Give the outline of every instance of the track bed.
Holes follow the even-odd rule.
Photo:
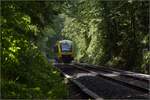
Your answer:
[[[89,97],[105,99],[132,99],[130,98],[139,99],[149,99],[149,96],[147,92],[141,91],[134,88],[129,87],[125,85],[120,84],[119,82],[113,81],[113,80],[108,78],[102,77],[99,75],[99,71],[97,70],[95,70],[95,71],[91,69],[91,70],[87,68],[79,68],[83,66],[81,66],[71,65],[67,64],[66,66],[65,64],[59,65],[60,64],[56,65],[61,72],[67,77],[75,84],[84,92],[88,95],[89,95]],[[132,78],[127,80],[126,80],[121,77],[116,78],[119,79],[126,81],[132,81]],[[103,72],[103,74],[106,74],[108,72]],[[144,82],[142,83],[141,81],[141,84],[145,84]],[[138,81],[137,79],[136,81]]]

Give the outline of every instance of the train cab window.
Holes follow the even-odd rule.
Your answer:
[[[72,49],[72,45],[69,43],[61,43],[61,48],[62,52],[70,52]]]

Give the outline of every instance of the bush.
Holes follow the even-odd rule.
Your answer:
[[[13,38],[8,41],[5,39],[8,37],[3,37],[3,41],[7,41],[6,42],[2,44],[8,43],[9,47],[7,45],[4,49],[3,47],[2,56],[2,81],[1,79],[2,84],[1,88],[2,92],[2,98],[4,99],[8,99],[12,98],[17,99],[25,99],[23,98],[29,99],[33,99],[38,98],[45,99],[49,98],[53,99],[60,98],[65,98],[67,95],[67,88],[65,84],[63,82],[63,78],[61,78],[59,73],[51,64],[50,65],[46,59],[34,44],[27,41],[19,36],[19,37],[12,36]],[[14,41],[18,41],[19,42],[14,42]],[[15,49],[18,48],[20,49]]]

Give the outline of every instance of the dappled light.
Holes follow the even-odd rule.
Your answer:
[[[97,75],[98,74],[90,73],[79,73],[75,75],[75,78],[78,78],[88,76],[93,76],[93,77]]]
[[[30,1],[1,0],[1,17],[0,15],[1,34],[0,47],[1,51],[0,55],[1,73],[1,99],[68,99],[68,84],[65,83],[60,70],[56,66],[57,64],[62,67],[66,65],[72,66],[76,63],[81,63],[101,65],[110,68],[120,69],[137,72],[145,74],[149,74],[150,51],[149,42],[150,38],[148,33],[149,27],[149,1],[133,0],[122,0],[120,1],[102,0],[45,0],[41,1],[37,0]],[[84,77],[92,78],[93,77],[97,77],[97,73],[83,73],[78,70],[74,70],[70,68],[68,73],[75,72],[74,77],[70,76],[65,76],[69,79],[75,78],[76,79],[81,79]],[[106,76],[115,77],[119,77],[120,73],[115,72],[113,73],[102,73]],[[124,72],[124,74],[129,75],[131,74],[139,77],[143,74],[128,73]]]
[[[48,35],[44,36],[45,33],[42,27],[47,26],[43,21],[48,21],[53,19],[39,19],[39,17],[45,16],[46,18],[44,10],[39,11],[40,7],[38,6],[40,5],[46,8],[43,9],[49,9],[53,6],[51,6],[51,2],[48,2],[49,6],[45,6],[45,3],[41,4],[40,2],[33,1],[35,2],[30,2],[22,1],[24,2],[7,1],[3,1],[2,4],[2,15],[0,18],[1,22],[2,48],[2,63],[1,70],[2,68],[1,90],[2,92],[1,97],[4,99],[35,99],[59,98],[63,98],[67,96],[67,93],[66,86],[63,82],[63,80],[60,76],[60,74],[52,65],[48,63],[47,58],[43,55],[42,50],[42,46],[45,41],[41,41],[46,37],[50,35]],[[47,33],[51,35],[51,31],[46,31]],[[39,15],[40,12],[40,16]]]

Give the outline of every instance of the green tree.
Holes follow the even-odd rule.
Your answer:
[[[144,57],[143,55],[143,51],[144,49],[149,47],[148,43],[149,39],[148,32],[149,13],[148,11],[149,5],[149,1],[134,1],[130,0],[122,1],[115,1],[93,0],[79,0],[71,1],[73,0],[68,0],[65,4],[65,9],[66,19],[64,25],[65,25],[62,34],[66,37],[74,41],[78,49],[76,58],[82,62],[86,62],[103,65],[111,66],[128,70],[143,72],[147,73],[147,68],[148,68],[147,64],[144,64],[143,59],[147,59],[148,55],[148,53],[144,53]],[[148,60],[145,61],[148,62]]]
[[[49,99],[59,99],[67,97],[67,88],[63,81],[63,80],[60,76],[60,74],[52,65],[48,63],[47,59],[43,54],[40,47],[40,41],[43,42],[41,39],[45,38],[45,33],[43,33],[43,32],[47,26],[52,26],[49,28],[53,29],[52,24],[53,26],[53,16],[57,16],[56,9],[52,5],[56,3],[57,4],[56,2],[51,2],[45,1],[41,2],[37,1],[30,1],[32,2],[26,1],[19,2],[11,1],[2,1],[2,3],[1,10],[2,14],[0,18],[1,22],[2,49],[2,53],[1,80],[1,87],[2,95],[1,95],[3,99]]]

